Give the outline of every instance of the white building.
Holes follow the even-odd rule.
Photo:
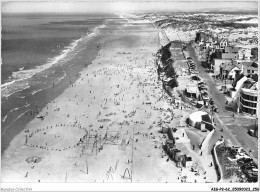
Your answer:
[[[238,106],[241,112],[242,112],[255,115],[256,114],[258,113],[257,109],[258,91],[258,82],[253,81],[249,80],[248,80],[246,81],[245,81],[241,89],[239,96]]]

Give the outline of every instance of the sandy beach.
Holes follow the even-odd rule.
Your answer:
[[[162,147],[166,139],[163,134],[159,133],[160,129],[159,122],[167,120],[167,110],[170,106],[169,98],[163,90],[162,85],[157,76],[155,61],[155,55],[160,47],[159,30],[154,28],[153,24],[126,24],[120,29],[102,32],[107,34],[100,44],[101,47],[95,60],[84,70],[80,72],[78,80],[74,83],[59,96],[42,109],[36,118],[29,122],[21,133],[16,136],[2,155],[2,182],[9,182],[183,182],[183,177],[186,182],[203,182],[207,181],[216,182],[215,168],[208,168],[212,158],[209,151],[203,157],[199,156],[200,151],[191,151],[190,143],[182,146],[183,150],[197,157],[197,161],[201,166],[197,167],[201,172],[194,181],[194,176],[188,177],[195,174],[188,168],[178,168],[175,163],[169,160]],[[170,124],[175,127],[177,123],[184,122],[190,111],[185,112],[176,109],[175,118]],[[188,134],[192,137],[194,131],[189,129]],[[207,170],[207,180],[205,170]]]

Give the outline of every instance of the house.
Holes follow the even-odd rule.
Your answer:
[[[221,65],[223,66],[225,63],[226,65],[229,64],[231,65],[232,64],[232,60],[230,59],[213,59],[214,61],[213,69],[214,71],[214,75],[217,76],[220,74]]]
[[[234,80],[236,75],[241,73],[242,72],[242,68],[238,66],[233,65],[231,69],[232,70],[229,70],[228,74],[227,79]]]
[[[230,63],[222,63],[220,66],[220,79],[224,80],[222,79],[228,79],[228,75],[229,73],[232,69],[234,67],[232,62]]]
[[[223,38],[219,40],[218,39],[217,43],[214,43],[213,46],[215,49],[226,49],[224,48],[228,46],[228,39],[227,38]]]
[[[255,81],[251,79],[247,79],[243,84],[242,89],[241,87],[240,95],[238,103],[239,110],[244,113],[247,113],[253,115],[257,114],[257,109],[258,91],[258,82]]]
[[[249,49],[240,49],[238,53],[238,59],[245,60],[251,60],[252,59],[251,50]]]
[[[209,33],[202,31],[200,31],[196,33],[196,35],[195,42],[199,44],[200,45],[202,45],[206,43],[210,44],[213,43],[213,38],[211,33]]]
[[[239,55],[238,54],[239,50],[238,52],[238,47],[228,46],[224,48],[221,53],[221,58],[224,59],[238,59]]]
[[[225,49],[226,46],[227,48],[228,44],[228,39],[224,38],[220,40],[219,43],[220,49]]]
[[[252,77],[252,75],[257,74],[258,74],[258,64],[254,62],[242,62],[243,70],[243,74],[248,77]]]
[[[241,73],[242,71],[242,65],[236,64],[238,63],[234,60],[232,60],[231,63],[225,63],[221,64],[220,69],[220,77],[221,79],[225,79],[234,80],[236,75]]]

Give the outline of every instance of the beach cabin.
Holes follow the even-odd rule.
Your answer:
[[[197,95],[199,92],[198,88],[196,84],[190,84],[186,85],[186,87],[185,92],[187,97],[192,98],[197,98]]]
[[[176,161],[176,166],[179,167],[185,167],[186,165],[186,155],[180,151],[181,152],[176,152],[174,156],[174,160]]]
[[[175,148],[174,144],[175,144],[174,140],[171,140],[167,139],[165,143],[165,147],[167,152],[170,154],[173,148],[174,150]]]

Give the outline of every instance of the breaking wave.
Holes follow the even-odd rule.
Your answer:
[[[96,27],[95,27],[91,33],[88,33],[80,38],[71,42],[69,46],[66,46],[64,50],[61,51],[61,53],[53,58],[48,59],[48,61],[44,64],[31,69],[24,70],[24,68],[21,68],[17,71],[13,72],[10,78],[9,82],[7,82],[1,85],[1,87],[2,97],[6,97],[30,87],[29,82],[28,80],[34,76],[34,75],[39,73],[57,64],[62,64],[65,62],[70,60],[76,54],[82,50],[77,50],[77,48],[80,42],[84,41],[84,42],[88,40],[90,38],[98,34],[100,29],[105,27],[105,25],[100,25]]]

